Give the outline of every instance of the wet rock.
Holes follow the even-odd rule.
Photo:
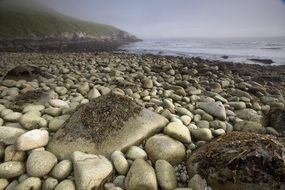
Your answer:
[[[233,132],[218,138],[193,152],[190,156],[187,162],[187,167],[189,175],[192,177],[196,174],[198,174],[203,178],[207,180],[208,185],[215,189],[222,189],[226,190],[239,189],[243,189],[247,190],[252,189],[257,189],[268,190],[273,188],[282,189],[285,187],[285,174],[284,165],[278,163],[283,163],[284,159],[280,155],[284,154],[284,140],[273,136],[250,133]],[[243,168],[249,168],[246,170]]]

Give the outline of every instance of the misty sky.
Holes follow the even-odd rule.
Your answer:
[[[141,38],[172,38],[195,37],[236,37],[285,36],[285,3],[280,0],[79,0],[40,0],[50,7],[64,14],[86,20],[113,25],[136,35]]]

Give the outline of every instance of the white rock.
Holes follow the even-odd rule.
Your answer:
[[[167,135],[184,143],[191,143],[191,139],[190,132],[188,128],[182,124],[177,122],[171,122],[164,128],[163,133]]]
[[[38,129],[34,129],[25,133],[18,137],[18,138],[15,143],[15,146],[17,150],[24,151],[33,149],[38,148],[44,146],[48,144],[49,136],[48,132],[45,130]]]
[[[103,156],[100,155],[98,156],[90,154],[86,154],[82,152],[78,151],[76,151],[72,154],[72,158],[74,169],[74,174],[77,190],[96,189],[100,187],[101,183],[107,179],[111,174],[113,170],[113,167],[111,162]]]
[[[62,100],[58,99],[52,99],[48,102],[53,106],[59,108],[68,108],[69,107],[68,103]]]

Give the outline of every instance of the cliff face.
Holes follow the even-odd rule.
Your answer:
[[[0,7],[0,51],[88,51],[111,50],[115,49],[122,44],[139,41],[137,37],[119,29],[111,26],[83,21],[69,17],[53,12],[45,12],[23,9],[13,9],[5,7]]]

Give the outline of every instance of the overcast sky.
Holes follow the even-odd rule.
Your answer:
[[[44,3],[62,13],[75,17],[86,20],[113,25],[136,35],[141,38],[168,38],[201,37],[234,37],[285,36],[285,3],[280,0],[79,0],[40,0]]]

